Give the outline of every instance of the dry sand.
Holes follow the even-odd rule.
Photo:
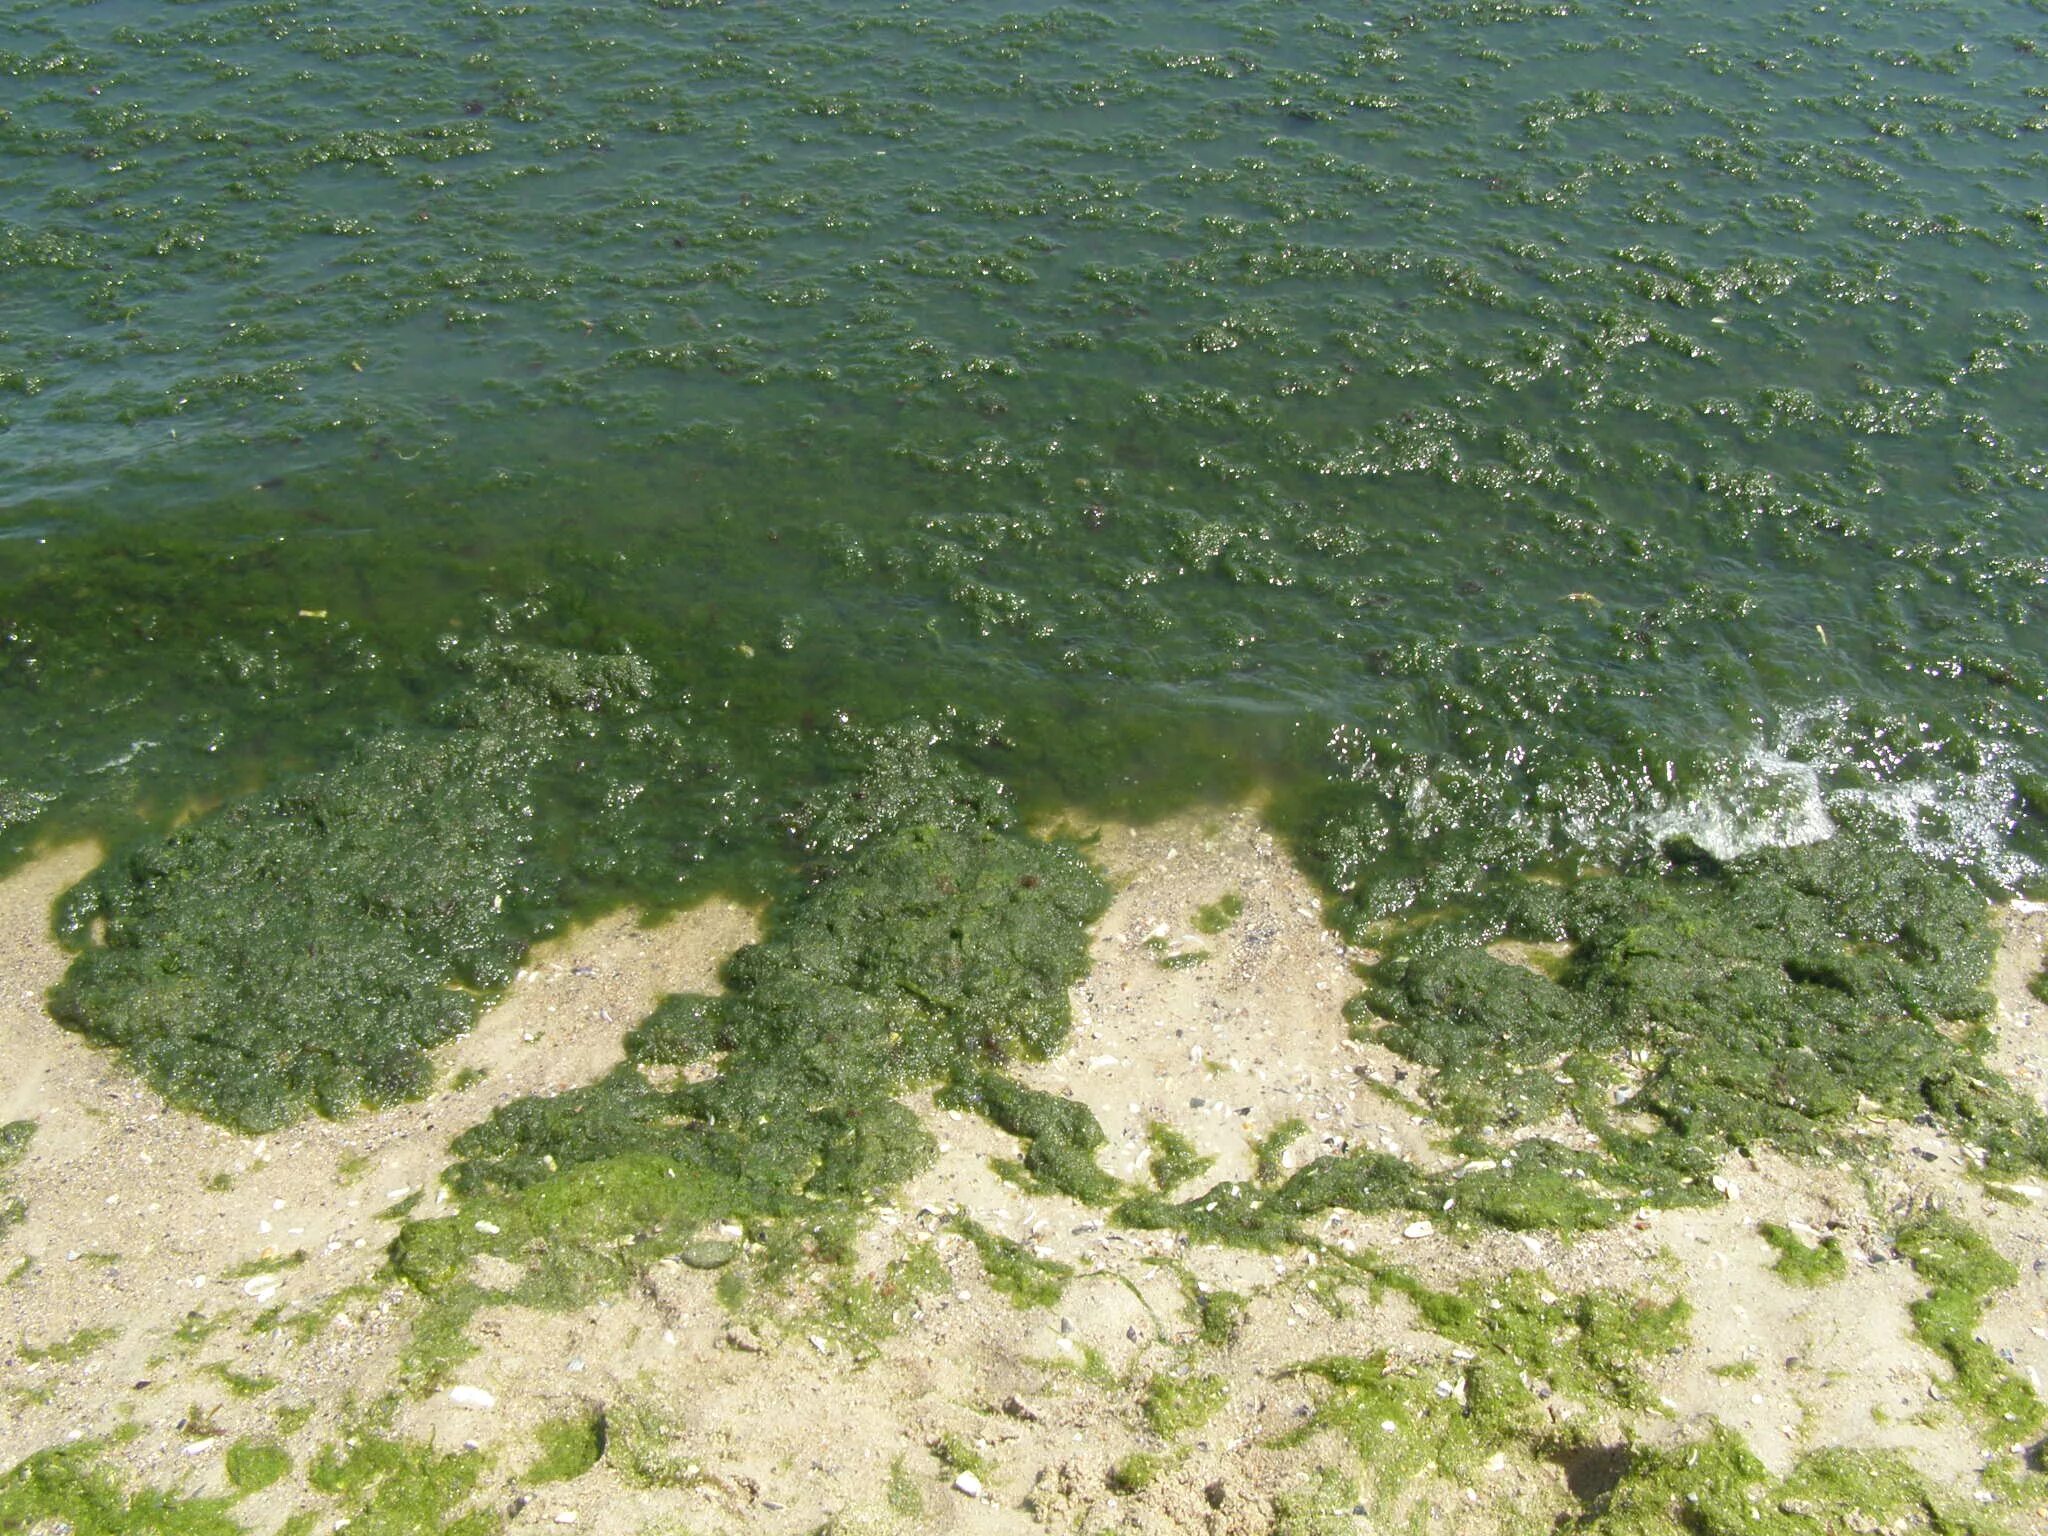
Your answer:
[[[512,1512],[513,1527],[574,1522],[598,1533],[887,1527],[892,1481],[909,1529],[1263,1532],[1276,1495],[1351,1454],[1331,1439],[1275,1449],[1317,1392],[1285,1368],[1316,1355],[1386,1349],[1396,1362],[1452,1378],[1459,1363],[1402,1298],[1351,1292],[1341,1317],[1313,1299],[1311,1254],[1255,1255],[1109,1227],[1089,1208],[1020,1191],[990,1167],[1017,1145],[988,1124],[919,1103],[944,1151],[863,1237],[862,1271],[929,1248],[948,1275],[871,1348],[818,1320],[802,1295],[729,1317],[703,1272],[658,1264],[632,1294],[560,1314],[501,1308],[478,1317],[460,1383],[489,1392],[493,1407],[466,1408],[442,1392],[401,1407],[402,1430],[491,1454],[481,1501]],[[0,882],[0,1031],[9,1063],[0,1121],[32,1116],[41,1127],[13,1181],[30,1214],[0,1242],[1,1466],[51,1443],[139,1427],[112,1455],[135,1478],[180,1491],[224,1491],[221,1449],[237,1434],[272,1434],[284,1408],[298,1461],[345,1430],[350,1408],[384,1396],[414,1300],[382,1273],[393,1204],[417,1190],[434,1203],[449,1139],[511,1096],[563,1089],[617,1061],[622,1034],[664,991],[710,988],[723,957],[754,934],[747,911],[711,905],[649,929],[623,914],[545,946],[475,1033],[445,1054],[447,1088],[422,1104],[249,1140],[168,1109],[118,1063],[50,1023],[40,1001],[66,962],[47,934],[51,901],[96,855],[74,847]],[[1968,1177],[1964,1151],[1929,1126],[1883,1126],[1894,1150],[1874,1171],[1740,1158],[1723,1170],[1729,1198],[1711,1210],[1657,1213],[1573,1242],[1504,1234],[1403,1236],[1410,1219],[1334,1216],[1318,1234],[1332,1244],[1381,1249],[1432,1283],[1537,1268],[1559,1293],[1603,1285],[1692,1303],[1691,1346],[1650,1366],[1664,1412],[1624,1416],[1607,1403],[1552,1400],[1551,1413],[1603,1445],[1697,1436],[1712,1419],[1737,1429],[1775,1471],[1818,1446],[1889,1447],[1969,1497],[1984,1453],[1941,1396],[1948,1369],[1912,1338],[1906,1309],[1924,1290],[1885,1236],[1912,1205],[1936,1198],[1982,1229],[2022,1272],[1982,1330],[2024,1374],[2048,1372],[2048,1193],[1996,1202]],[[1136,829],[1105,828],[1093,852],[1118,891],[1096,934],[1069,1050],[1025,1076],[1093,1107],[1111,1141],[1100,1161],[1119,1178],[1143,1174],[1148,1123],[1164,1119],[1216,1159],[1214,1175],[1249,1174],[1252,1141],[1289,1117],[1309,1124],[1290,1159],[1366,1146],[1441,1165],[1437,1128],[1408,1104],[1415,1069],[1350,1037],[1340,1009],[1356,985],[1346,950],[1322,925],[1314,892],[1248,810]],[[1562,1467],[1505,1455],[1465,1486],[1427,1478],[1361,1513],[1358,1530],[1527,1531],[1572,1506]],[[522,1481],[541,1421],[597,1411],[660,1426],[667,1481],[642,1487],[606,1463],[573,1482],[536,1489]],[[1153,1374],[1185,1371],[1196,1358],[1227,1381],[1226,1404],[1142,1495],[1113,1494],[1107,1470],[1131,1451],[1160,1449],[1138,1406]],[[2004,912],[1997,1066],[2038,1093],[2048,1082],[2048,1013],[2025,993],[2048,930],[2042,914]],[[956,1211],[1081,1271],[1053,1309],[1021,1309],[990,1287],[971,1245],[947,1226]],[[1773,1276],[1759,1221],[1839,1235],[1852,1267],[1840,1284],[1800,1290]],[[1252,1297],[1244,1331],[1226,1350],[1196,1350],[1186,1285],[1231,1289]],[[319,1502],[296,1475],[237,1507],[258,1531]],[[956,1491],[932,1448],[950,1434],[986,1457],[979,1496]],[[1244,909],[1221,935],[1194,933],[1195,912],[1227,893]],[[106,1338],[68,1364],[28,1354],[84,1328]],[[304,1251],[271,1280],[230,1278],[240,1265]],[[341,1299],[305,1342],[280,1323]],[[1206,957],[1176,969],[1160,958],[1199,949]]]

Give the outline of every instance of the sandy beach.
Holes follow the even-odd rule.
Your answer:
[[[0,884],[0,1033],[9,1059],[0,1122],[32,1118],[38,1131],[10,1178],[27,1216],[0,1239],[0,1464],[85,1438],[127,1482],[187,1494],[229,1494],[228,1450],[242,1441],[282,1445],[293,1469],[233,1507],[234,1519],[265,1532],[306,1511],[324,1531],[347,1512],[303,1473],[379,1404],[389,1434],[481,1456],[466,1505],[522,1527],[569,1525],[599,1533],[856,1530],[1267,1532],[1333,1474],[1354,1490],[1348,1530],[1538,1530],[1599,1497],[1599,1450],[1679,1444],[1726,1425],[1776,1477],[1821,1448],[1895,1451],[1935,1485],[2023,1530],[2032,1516],[1979,1476],[1989,1454],[1977,1427],[1948,1402],[1949,1364],[1915,1338],[1910,1308],[1928,1289],[1891,1237],[1911,1211],[1945,1208],[1984,1234],[2020,1276],[1988,1306],[1979,1335],[2036,1388],[2048,1366],[2048,1190],[1986,1190],[1963,1147],[1931,1124],[1869,1121],[1862,1163],[1732,1158],[1712,1207],[1643,1213],[1572,1240],[1333,1211],[1308,1246],[1269,1255],[1114,1226],[1097,1210],[1009,1183],[994,1166],[1019,1144],[979,1118],[916,1101],[942,1154],[865,1227],[854,1275],[819,1270],[735,1313],[719,1300],[716,1274],[664,1259],[629,1292],[565,1310],[490,1308],[470,1325],[476,1352],[430,1392],[403,1391],[398,1366],[419,1301],[385,1267],[399,1213],[445,1207],[449,1139],[505,1101],[587,1082],[620,1060],[622,1035],[666,992],[713,989],[722,959],[757,934],[755,914],[714,903],[649,928],[625,912],[544,945],[476,1031],[440,1055],[442,1088],[422,1103],[247,1139],[166,1107],[119,1062],[51,1023],[41,1001],[67,962],[47,932],[51,901],[96,860],[83,845],[53,852]],[[1342,1014],[1359,960],[1322,923],[1316,894],[1250,809],[1102,830],[1090,852],[1117,892],[1097,930],[1068,1048],[1023,1079],[1088,1104],[1109,1138],[1099,1162],[1120,1180],[1146,1177],[1155,1121],[1176,1129],[1219,1177],[1252,1177],[1260,1138],[1298,1118],[1284,1168],[1324,1152],[1371,1148],[1441,1171],[1460,1164],[1415,1095],[1418,1068],[1353,1035]],[[1683,1342],[1641,1363],[1648,1406],[1554,1393],[1544,1407],[1574,1454],[1506,1445],[1460,1476],[1427,1470],[1374,1485],[1370,1459],[1316,1416],[1327,1385],[1293,1368],[1325,1356],[1371,1357],[1455,1396],[1468,1350],[1428,1325],[1410,1298],[1334,1263],[1376,1253],[1436,1289],[1528,1272],[1547,1295],[1605,1292],[1688,1307]],[[2048,1083],[2048,1011],[2026,992],[2041,964],[2048,917],[2001,910],[1994,1065],[2036,1097]],[[1046,1305],[1024,1305],[993,1282],[959,1216],[1071,1273]],[[1775,1271],[1767,1224],[1835,1244],[1848,1263],[1834,1284],[1797,1287]],[[603,1423],[606,1455],[571,1478],[535,1478],[552,1425]],[[1243,1298],[1231,1330],[1204,1329],[1204,1296]],[[1220,932],[1198,932],[1197,913],[1230,896],[1238,906]]]

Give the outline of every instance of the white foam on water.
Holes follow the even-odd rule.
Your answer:
[[[2014,778],[2026,766],[2017,752],[2001,741],[1979,744],[1971,767],[1948,767],[1929,756],[1911,776],[1876,785],[1840,782],[1855,765],[1855,749],[1842,731],[1853,710],[1848,700],[1840,700],[1786,717],[1774,741],[1759,741],[1748,748],[1731,776],[1675,804],[1658,806],[1642,818],[1633,830],[1655,842],[1686,836],[1718,860],[1734,859],[1766,847],[1801,846],[1833,837],[1844,819],[1880,819],[1903,846],[1930,859],[1971,870],[2008,890],[2042,873],[2037,863],[2012,847],[2009,839],[2019,813]]]
[[[1827,810],[1821,772],[1813,763],[1796,760],[1759,743],[1746,751],[1733,778],[1677,805],[1655,810],[1643,819],[1639,830],[1656,844],[1677,837],[1688,838],[1718,860],[1729,861],[1769,846],[1788,847],[1817,843],[1833,836],[1838,828]]]

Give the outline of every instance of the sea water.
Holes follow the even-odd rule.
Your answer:
[[[2039,3],[1497,3],[1012,6],[995,3],[517,5],[10,3],[0,20],[0,830],[8,859],[69,834],[133,840],[339,758],[377,731],[430,724],[468,637],[643,659],[667,745],[601,734],[530,807],[540,840],[583,874],[576,902],[675,902],[713,884],[771,890],[788,860],[782,812],[847,766],[846,735],[909,722],[1035,806],[1131,813],[1257,793],[1321,881],[1370,919],[1518,870],[1625,861],[1680,833],[1718,856],[1829,837],[1845,819],[2019,890],[2048,852],[2048,659],[2039,638],[2048,609],[2048,14]]]

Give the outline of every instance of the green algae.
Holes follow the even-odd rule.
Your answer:
[[[1946,1211],[1928,1210],[1901,1226],[1895,1239],[1898,1251],[1930,1286],[1928,1294],[1910,1306],[1916,1338],[1947,1361],[1953,1374],[1949,1392],[1971,1413],[1991,1442],[2002,1447],[2039,1432],[2048,1420],[2048,1411],[2030,1385],[1976,1334],[1989,1299],[2018,1281],[2018,1270],[1978,1232]]]
[[[1771,1269],[1789,1284],[1815,1288],[1834,1283],[1846,1275],[1848,1264],[1838,1238],[1826,1235],[1814,1244],[1808,1244],[1786,1226],[1765,1221],[1759,1224],[1758,1233],[1777,1253]]]
[[[572,1480],[583,1475],[604,1458],[606,1438],[606,1421],[603,1413],[586,1413],[548,1419],[535,1427],[534,1436],[538,1452],[525,1474],[527,1480],[538,1485]]]
[[[649,689],[646,667],[630,656],[590,657],[485,643],[465,654],[471,685],[442,705],[439,728],[386,732],[363,741],[341,765],[288,780],[112,858],[62,900],[57,929],[80,953],[48,1002],[53,1018],[99,1042],[118,1047],[167,1098],[245,1131],[269,1130],[314,1111],[331,1116],[425,1094],[433,1084],[429,1051],[469,1028],[492,990],[508,982],[529,937],[530,909],[549,894],[532,890],[530,814],[535,775],[548,755],[602,710],[630,711]]]
[[[1102,1135],[1083,1106],[1017,1086],[999,1068],[1056,1050],[1068,1030],[1068,988],[1086,966],[1086,928],[1107,901],[1102,883],[1073,850],[1026,835],[998,786],[928,751],[928,733],[891,734],[869,741],[869,771],[821,790],[790,821],[808,881],[773,912],[767,935],[726,964],[722,995],[669,999],[628,1036],[628,1061],[594,1084],[556,1096],[513,1101],[457,1139],[449,1184],[463,1200],[461,1215],[407,1222],[391,1249],[398,1273],[435,1299],[443,1359],[463,1316],[491,1295],[462,1278],[472,1257],[485,1252],[522,1267],[525,1277],[507,1296],[529,1304],[559,1306],[620,1284],[648,1262],[688,1251],[711,1221],[739,1223],[763,1274],[788,1273],[807,1257],[844,1258],[861,1212],[928,1163],[934,1144],[898,1094],[937,1083],[944,1101],[979,1108],[1033,1141],[1024,1163],[1036,1176],[1076,1181]]]
[[[1408,1212],[1448,1224],[1568,1232],[1602,1228],[1644,1203],[1695,1204],[1714,1198],[1701,1177],[1697,1188],[1661,1170],[1670,1181],[1660,1188],[1643,1177],[1639,1166],[1600,1159],[1540,1137],[1530,1137],[1505,1152],[1450,1173],[1427,1173],[1400,1157],[1378,1152],[1355,1152],[1317,1157],[1277,1185],[1225,1181],[1176,1203],[1150,1193],[1131,1194],[1114,1209],[1119,1220],[1133,1227],[1184,1231],[1192,1240],[1268,1249],[1291,1246],[1304,1240],[1304,1220],[1331,1210]]]
[[[1565,885],[1509,888],[1486,913],[1425,926],[1394,938],[1349,1011],[1357,1029],[1434,1070],[1422,1091],[1431,1108],[1460,1131],[1462,1147],[1502,1166],[1458,1183],[1458,1206],[1466,1217],[1513,1225],[1595,1226],[1637,1206],[1702,1202],[1706,1177],[1727,1151],[1767,1145],[1802,1153],[1844,1149],[1863,1114],[1933,1114],[1982,1151],[1992,1173],[2048,1167],[2048,1119],[1982,1060],[1992,942],[1985,902],[1959,874],[1847,834],[1815,847],[1766,850],[1730,865],[1677,845],[1649,868]],[[1601,1140],[1599,1153],[1535,1153],[1527,1140],[1516,1144],[1511,1178],[1489,1138],[1562,1112],[1572,1114]],[[1573,946],[1554,979],[1490,957],[1481,944],[1498,933]],[[1382,1205],[1401,1194],[1399,1177],[1387,1169]]]
[[[284,1446],[273,1441],[243,1438],[230,1446],[225,1455],[226,1474],[231,1485],[241,1494],[257,1492],[274,1485],[288,1473],[292,1464],[291,1456]]]
[[[1197,910],[1194,920],[1195,931],[1213,937],[1227,931],[1243,912],[1243,899],[1237,892],[1230,892]]]
[[[202,1368],[220,1380],[232,1396],[239,1398],[252,1398],[274,1390],[279,1384],[276,1378],[260,1373],[245,1373],[224,1362],[213,1362]]]
[[[1277,1181],[1284,1170],[1283,1159],[1288,1147],[1308,1131],[1306,1121],[1297,1117],[1285,1119],[1255,1141],[1252,1147],[1258,1183],[1269,1185]]]
[[[1139,1406],[1146,1426],[1165,1440],[1174,1441],[1200,1430],[1228,1402],[1228,1383],[1219,1375],[1200,1373],[1163,1373],[1155,1374],[1147,1383]]]
[[[885,1493],[885,1503],[892,1514],[905,1519],[920,1519],[925,1513],[924,1491],[919,1480],[906,1468],[904,1455],[898,1454],[891,1462]]]
[[[496,1511],[471,1506],[486,1462],[479,1451],[444,1452],[364,1424],[339,1443],[324,1447],[307,1469],[308,1485],[337,1501],[350,1530],[365,1536],[412,1536],[428,1529],[456,1536],[490,1536],[504,1525]]]
[[[86,1326],[47,1344],[34,1347],[22,1341],[17,1351],[21,1359],[32,1364],[70,1365],[86,1359],[120,1336],[121,1330],[116,1327],[96,1327]]]
[[[990,1285],[1022,1308],[1056,1306],[1075,1270],[1067,1264],[1040,1258],[1024,1245],[991,1232],[969,1218],[958,1216],[950,1224],[974,1245]]]
[[[1174,1189],[1207,1171],[1216,1159],[1201,1154],[1190,1139],[1163,1121],[1152,1121],[1147,1127],[1147,1139],[1150,1149],[1149,1174],[1160,1195],[1170,1195]]]
[[[1145,939],[1145,949],[1156,965],[1165,970],[1177,970],[1190,969],[1203,963],[1210,958],[1209,952],[1199,947],[1176,948],[1164,937],[1155,936]]]
[[[1234,1342],[1242,1331],[1249,1306],[1248,1298],[1241,1293],[1225,1289],[1203,1289],[1190,1283],[1191,1306],[1201,1342],[1212,1348],[1224,1348]]]
[[[25,1218],[27,1210],[26,1201],[10,1192],[6,1174],[23,1156],[36,1131],[36,1122],[29,1120],[17,1120],[0,1126],[0,1236]]]
[[[111,1472],[96,1463],[103,1447],[83,1441],[35,1453],[0,1476],[0,1531],[17,1532],[67,1531],[76,1536],[241,1536],[242,1528],[227,1513],[231,1500],[212,1498],[185,1498],[155,1489],[126,1490]]]
[[[1024,1086],[998,1072],[982,1072],[956,1078],[938,1097],[944,1107],[976,1109],[1000,1128],[1027,1142],[1021,1162],[1000,1165],[1028,1189],[1063,1194],[1087,1204],[1103,1205],[1115,1199],[1123,1186],[1100,1169],[1095,1155],[1107,1140],[1092,1110],[1080,1101]]]
[[[882,1343],[897,1334],[914,1315],[922,1299],[947,1287],[949,1274],[932,1245],[924,1243],[889,1261],[878,1274],[864,1276],[830,1275],[803,1314],[802,1325],[806,1334],[839,1344],[859,1363],[877,1357]]]
[[[676,1488],[688,1486],[701,1475],[698,1465],[677,1449],[677,1442],[683,1438],[685,1425],[669,1404],[668,1395],[645,1378],[632,1389],[614,1398],[605,1408],[605,1464],[629,1486],[644,1488]]]
[[[1489,1454],[1547,1440],[1552,1425],[1543,1403],[1552,1396],[1652,1413],[1663,1411],[1642,1364],[1682,1344],[1689,1311],[1682,1298],[1665,1304],[1602,1289],[1560,1296],[1547,1292],[1540,1278],[1526,1271],[1445,1290],[1432,1289],[1399,1268],[1372,1260],[1347,1261],[1363,1279],[1409,1298],[1426,1326],[1457,1346],[1451,1359],[1433,1368],[1400,1365],[1383,1350],[1366,1356],[1327,1356],[1294,1366],[1293,1373],[1322,1382],[1325,1390],[1305,1422],[1282,1438],[1281,1444],[1298,1444],[1327,1429],[1351,1443],[1379,1487],[1390,1489],[1427,1468],[1466,1476]]]
[[[1316,1466],[1302,1485],[1287,1489],[1275,1497],[1272,1536],[1355,1536],[1359,1523],[1353,1514],[1357,1506],[1357,1489],[1353,1481],[1332,1467]]]
[[[972,1473],[978,1476],[986,1476],[991,1470],[990,1462],[976,1442],[956,1431],[947,1431],[936,1437],[929,1447],[942,1468],[951,1473]]]
[[[1171,1467],[1171,1460],[1154,1452],[1131,1452],[1114,1463],[1106,1475],[1106,1483],[1112,1492],[1128,1496],[1142,1493],[1159,1481]]]
[[[1804,1456],[1783,1479],[1775,1479],[1735,1433],[1719,1425],[1704,1439],[1667,1447],[1627,1447],[1618,1477],[1591,1498],[1592,1508],[1567,1528],[1599,1536],[1830,1536],[1843,1531],[1927,1532],[1935,1536],[1996,1536],[2007,1529],[1999,1520],[1935,1489],[1897,1456],[1830,1449]]]

